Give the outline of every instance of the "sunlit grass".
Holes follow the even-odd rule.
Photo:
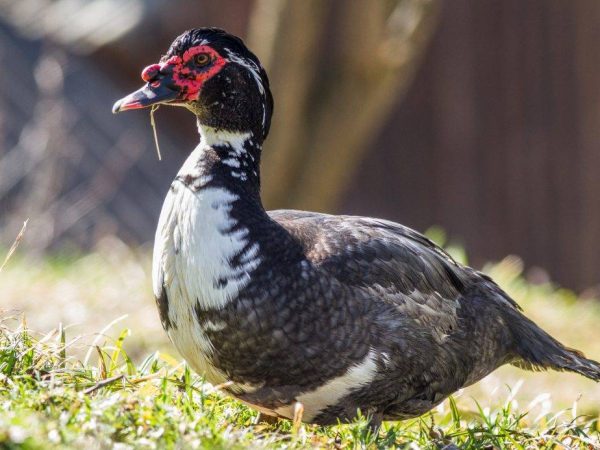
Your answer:
[[[326,428],[304,425],[294,431],[290,422],[282,421],[275,425],[259,423],[257,413],[217,391],[185,367],[161,330],[151,293],[149,251],[133,251],[114,239],[104,240],[94,252],[84,256],[41,260],[13,256],[0,275],[3,294],[0,338],[0,448],[236,448],[257,447],[280,448],[456,448],[479,449],[502,448],[595,448],[599,446],[598,417],[600,410],[600,386],[579,376],[561,373],[529,373],[507,366],[440,405],[435,411],[420,418],[396,423],[385,423],[378,437],[371,435],[365,418],[348,425]],[[485,268],[524,308],[527,314],[565,343],[583,350],[589,357],[600,359],[600,304],[596,301],[582,301],[569,291],[529,283],[523,278],[520,260],[509,258]],[[460,248],[451,250],[462,259]]]
[[[109,339],[100,346],[93,347],[93,355],[86,364],[70,355],[70,345],[64,331],[58,328],[45,335],[36,335],[14,320],[5,320],[0,327],[0,447],[5,448],[111,448],[118,444],[123,448],[244,448],[248,447],[293,448],[319,447],[328,448],[440,448],[453,445],[468,449],[505,448],[593,448],[599,441],[597,420],[577,416],[573,409],[531,418],[527,409],[515,409],[511,393],[494,409],[484,408],[474,402],[475,412],[462,411],[452,398],[426,416],[403,422],[385,423],[378,437],[372,435],[364,418],[347,425],[331,427],[302,426],[294,432],[286,420],[273,425],[259,423],[257,412],[223,395],[169,355],[154,352],[136,364],[126,353],[128,330],[121,332],[115,340]]]

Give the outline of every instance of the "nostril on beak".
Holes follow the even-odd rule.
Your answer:
[[[142,71],[141,78],[146,82],[150,82],[154,80],[158,75],[160,71],[161,67],[161,65],[157,64],[153,64],[149,66],[148,66]]]

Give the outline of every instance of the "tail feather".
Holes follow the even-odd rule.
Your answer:
[[[600,363],[591,359],[586,358],[582,352],[565,346],[555,339],[526,317],[515,309],[509,312],[508,323],[513,336],[517,359],[512,361],[513,365],[530,370],[543,370],[552,369],[560,371],[569,371],[578,373],[597,382],[600,381]]]

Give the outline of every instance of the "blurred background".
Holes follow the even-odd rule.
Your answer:
[[[0,241],[0,248],[9,249],[26,218],[29,222],[18,252],[0,275],[1,309],[27,312],[28,321],[42,328],[64,322],[83,332],[96,331],[122,314],[131,314],[123,323],[135,330],[139,352],[167,345],[152,304],[149,277],[149,251],[162,201],[179,166],[198,141],[193,116],[177,108],[162,108],[156,115],[163,161],[157,159],[147,110],[114,116],[109,112],[114,101],[141,85],[141,68],[158,61],[176,35],[191,27],[218,26],[243,37],[268,70],[275,99],[274,123],[263,154],[263,199],[268,208],[294,208],[382,217],[422,230],[440,226],[455,246],[466,250],[471,264],[478,268],[511,254],[520,255],[488,267],[545,327],[571,337],[566,343],[587,348],[589,355],[600,359],[597,297],[600,275],[600,4],[597,0],[223,0],[0,0]],[[590,405],[600,405],[600,391],[590,383],[583,386]],[[565,401],[576,399],[579,386],[565,390]],[[548,384],[574,379],[549,376]],[[549,280],[572,291],[558,290]]]

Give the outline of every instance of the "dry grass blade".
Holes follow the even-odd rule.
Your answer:
[[[109,329],[117,323],[127,318],[128,317],[127,313],[117,318],[112,321],[99,332],[92,343],[87,352],[83,362],[84,365],[88,365],[89,360],[94,350],[98,345],[102,337],[106,337],[106,333],[107,333]]]
[[[97,383],[93,386],[84,390],[84,394],[88,395],[99,389],[108,385],[109,385],[114,382],[122,379],[126,377],[122,374],[121,374],[105,379]]]
[[[157,129],[155,120],[154,115],[155,111],[158,110],[159,106],[160,105],[156,104],[151,107],[150,113],[150,117],[151,125],[152,126],[154,139],[157,152],[157,156],[159,161],[162,161],[157,133]]]
[[[160,370],[154,373],[147,375],[135,378],[127,378],[128,382],[134,385],[137,384],[154,379],[166,377],[168,373],[164,368],[161,368]]]
[[[96,349],[99,359],[99,366],[100,370],[99,377],[103,379],[107,379],[107,375],[108,373],[105,360],[104,361],[104,356],[102,352],[102,350],[97,344],[93,347]]]
[[[25,230],[29,219],[27,219],[23,224],[23,225],[15,240],[9,250],[4,260],[4,261],[0,267],[0,272],[2,271],[9,260],[16,250],[18,246],[24,235]]]

